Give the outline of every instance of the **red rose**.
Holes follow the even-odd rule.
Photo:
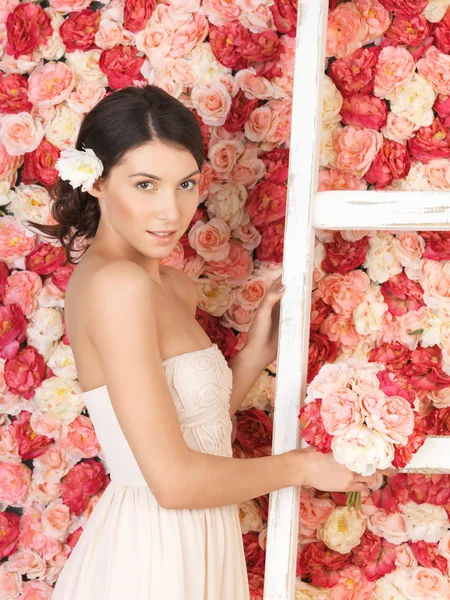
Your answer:
[[[221,325],[218,317],[214,317],[197,307],[196,315],[196,319],[213,343],[217,344],[227,360],[231,360],[236,356],[237,352],[236,348],[237,340],[236,335],[232,329]]]
[[[447,55],[450,51],[450,12],[448,9],[443,19],[438,23],[434,32],[434,36],[436,44],[440,51]]]
[[[252,222],[255,227],[259,228],[279,220],[285,217],[286,209],[287,186],[284,184],[275,184],[266,180],[255,186],[249,194],[246,206],[247,211]]]
[[[70,547],[71,548],[70,552],[70,554],[81,536],[82,532],[83,532],[83,528],[80,526],[72,533],[67,537],[65,541]]]
[[[442,359],[442,351],[437,345],[426,348],[419,347],[411,353],[410,363],[403,368],[402,372],[405,376],[410,378],[411,385],[416,389],[428,391],[439,390],[444,388],[450,386],[450,376],[445,374],[442,369],[441,363]]]
[[[323,453],[327,453],[331,451],[331,444],[333,437],[325,429],[320,410],[322,401],[319,399],[314,402],[306,404],[300,409],[299,417],[302,433],[302,438],[310,445],[316,447],[319,452]]]
[[[6,511],[7,510],[0,512],[0,530],[2,533],[0,540],[0,560],[1,560],[11,555],[16,549],[18,545],[20,534],[20,523],[21,517],[14,512]]]
[[[338,582],[340,577],[340,571],[350,564],[352,556],[351,553],[342,554],[330,549],[322,542],[314,542],[304,547],[297,561],[297,574],[304,578],[309,577],[314,585],[330,588],[335,586]]]
[[[45,42],[47,38],[51,36],[53,32],[50,19],[40,5],[31,4],[20,4],[8,15],[6,25],[7,34],[6,51],[7,55],[12,55],[16,59],[22,55],[31,54],[37,47],[41,43]]]
[[[62,498],[62,502],[69,507],[73,514],[79,516],[87,507],[90,498],[99,492],[108,485],[109,479],[104,470],[102,463],[93,459],[87,459],[75,465],[61,481],[60,487]]]
[[[340,112],[343,122],[349,126],[355,126],[361,128],[368,128],[380,131],[387,121],[388,109],[386,101],[371,95],[365,94],[354,94],[344,99],[342,108]]]
[[[250,100],[245,97],[245,93],[240,89],[237,94],[233,97],[229,113],[228,113],[226,121],[223,126],[225,130],[232,133],[243,130],[245,124],[248,120],[250,113],[259,106],[260,101],[257,99]],[[209,126],[208,128],[207,127],[209,133]]]
[[[105,50],[100,54],[99,67],[107,75],[109,87],[113,89],[120,89],[132,85],[136,81],[145,81],[140,71],[145,60],[145,56],[138,56],[138,52],[137,48],[130,46],[117,46],[111,49]]]
[[[297,3],[293,0],[275,0],[274,4],[270,6],[270,10],[272,13],[274,24],[277,31],[282,34],[286,34],[290,37],[295,37],[296,33],[297,15]]]
[[[266,30],[259,33],[250,33],[247,38],[246,43],[242,45],[241,49],[243,56],[251,62],[262,63],[271,62],[275,62],[279,59],[282,49],[280,43],[280,39],[276,32],[272,30]],[[255,65],[257,76],[261,75],[263,71],[268,75],[268,71],[264,70],[264,66]],[[281,76],[282,74],[278,67],[274,67],[272,73],[272,64],[271,67],[270,75],[274,76],[275,72],[279,72],[277,76]]]
[[[48,275],[52,273],[66,262],[66,258],[64,248],[50,244],[51,243],[40,242],[28,256],[27,254],[25,261],[26,269],[33,271],[41,275]]]
[[[395,342],[391,343],[386,343],[381,345],[381,346],[370,351],[368,358],[368,362],[376,362],[383,363],[388,370],[394,372],[403,368],[409,361],[411,354],[410,349],[399,342]]]
[[[70,278],[76,266],[68,263],[58,268],[52,273],[52,279],[51,277],[52,282],[60,291],[65,292]]]
[[[427,425],[427,431],[429,435],[443,435],[448,436],[450,431],[450,410],[449,406],[444,408],[436,409],[436,408],[431,410],[426,419]]]
[[[33,346],[28,346],[17,353],[13,358],[6,360],[4,367],[4,380],[12,394],[19,394],[28,399],[33,397],[36,389],[43,381],[45,373],[45,363],[41,354]]]
[[[393,461],[392,462],[393,467],[397,469],[406,467],[405,466],[409,463],[413,456],[420,448],[424,443],[427,436],[427,423],[422,416],[415,412],[414,415],[414,429],[412,434],[408,439],[407,445],[403,446],[395,444],[394,448],[395,452]]]
[[[420,284],[409,279],[403,270],[401,273],[394,276],[386,282],[381,285],[381,292],[387,305],[390,313],[395,316],[401,316],[408,312],[417,310],[425,304],[423,300],[423,289]]]
[[[377,377],[379,381],[381,390],[388,396],[399,396],[405,398],[412,406],[416,398],[416,395],[407,377],[403,376],[400,371],[394,372],[386,369],[377,373]]]
[[[331,65],[327,73],[344,96],[348,96],[356,93],[369,94],[373,92],[374,86],[374,80],[376,72],[376,67],[380,50],[377,46],[359,48],[349,56],[345,58],[336,59]]]
[[[360,266],[365,260],[367,249],[367,238],[366,236],[357,241],[353,242],[348,241],[343,238],[340,232],[335,232],[333,242],[325,244],[327,254],[327,258],[323,260],[321,265],[323,270],[329,273],[335,273],[346,274]]]
[[[124,28],[134,33],[137,33],[146,27],[148,21],[156,7],[156,0],[125,0],[124,11]]]
[[[26,338],[26,319],[18,304],[13,304],[4,306],[0,304],[0,358],[7,359],[13,358],[17,354],[20,345]]]
[[[31,110],[32,106],[27,97],[28,87],[28,81],[23,75],[17,74],[0,74],[0,113],[9,113],[28,112]]]
[[[384,139],[380,151],[375,157],[365,177],[367,182],[375,185],[375,189],[382,189],[391,184],[394,179],[402,179],[406,177],[410,170],[411,163],[409,154],[406,146],[394,140]]]
[[[335,360],[337,353],[337,348],[335,343],[331,341],[324,335],[317,332],[311,331],[310,335],[310,339],[308,359],[308,374],[307,383],[310,383],[317,374],[322,366],[326,362],[332,362]]]
[[[273,223],[266,227],[261,232],[261,241],[259,245],[256,249],[256,257],[261,261],[271,261],[281,263],[283,255],[285,223],[284,219]]]
[[[236,412],[237,425],[236,438],[235,443],[245,452],[250,454],[256,449],[271,446],[272,442],[272,437],[273,425],[266,413],[262,410],[254,408]]]
[[[436,112],[446,126],[449,127],[450,123],[450,95],[446,95],[438,94],[437,99],[433,107]],[[449,50],[450,53],[450,47]]]
[[[259,156],[259,159],[263,161],[266,167],[266,172],[263,178],[267,181],[270,181],[276,184],[286,183],[288,177],[289,157],[289,148],[276,148],[276,149],[266,152]]]
[[[332,307],[324,302],[322,298],[320,298],[314,302],[311,307],[310,324],[310,328],[314,331],[318,331],[322,323],[328,315],[333,312]]]
[[[243,56],[243,46],[247,43],[249,36],[249,31],[242,25],[236,22],[230,22],[218,27],[210,24],[209,37],[209,41],[213,52],[218,61],[227,68],[232,68],[236,70],[241,70],[248,67],[248,59]]]
[[[450,501],[450,479],[449,475],[440,475],[436,474],[431,477],[429,475],[419,474],[408,474],[408,479],[411,489],[411,499],[418,504],[426,503],[430,503],[435,505],[444,506]]]
[[[352,550],[353,558],[352,562],[363,569],[367,580],[373,582],[396,569],[395,561],[396,557],[394,546],[386,540],[375,535],[368,530],[366,530],[359,544]]]
[[[264,566],[265,560],[265,551],[261,547],[259,543],[259,534],[256,532],[250,532],[242,535],[243,539],[244,551],[247,568],[251,569],[260,567]]]
[[[0,299],[6,286],[9,274],[9,270],[7,264],[3,262],[0,262]]]
[[[438,158],[450,158],[450,131],[444,124],[439,117],[436,117],[431,125],[427,127],[422,127],[417,131],[415,136],[408,141],[408,145],[412,158],[423,163],[427,163],[432,160]]]
[[[442,231],[444,232],[437,232],[431,231],[429,232],[422,232],[421,236],[426,240],[427,244],[423,257],[429,259],[439,261],[450,260],[450,232]]]
[[[380,0],[380,2],[388,11],[393,12],[396,16],[401,15],[407,17],[411,17],[421,15],[424,9],[428,5],[428,0]]]
[[[263,595],[264,579],[265,571],[263,566],[258,566],[247,570],[248,581],[250,596],[250,600],[263,600]]]
[[[54,443],[53,439],[35,432],[30,425],[31,413],[24,409],[12,422],[8,428],[8,430],[18,443],[18,452],[23,461],[33,459],[41,455],[48,446]]]
[[[101,17],[100,11],[95,11],[88,8],[78,12],[71,13],[61,26],[59,32],[68,52],[73,52],[76,50],[86,51],[95,48],[95,35],[98,30]]]
[[[397,511],[398,504],[406,504],[410,499],[410,487],[407,475],[400,473],[398,474],[387,478],[385,486],[372,493],[372,500],[375,506],[384,510],[387,514],[391,514]]]
[[[426,568],[435,568],[441,571],[442,574],[446,576],[448,568],[448,562],[446,558],[439,554],[438,543],[432,543],[421,540],[417,542],[411,542],[410,545],[412,552],[420,565]]]
[[[418,46],[431,36],[433,25],[422,15],[418,15],[411,18],[401,17],[403,16],[395,17],[385,35],[388,39],[380,46],[389,45],[389,39],[398,44],[408,46],[416,47]]]
[[[47,187],[53,185],[58,179],[59,174],[55,168],[55,164],[60,155],[59,149],[52,144],[44,137],[40,144],[36,150],[25,154],[24,159],[24,165],[22,173],[22,181],[26,184],[38,182]]]

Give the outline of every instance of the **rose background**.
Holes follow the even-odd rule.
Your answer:
[[[197,283],[199,298],[198,320],[229,360],[242,347],[254,313],[270,282],[281,273],[295,41],[296,3],[286,0],[220,2],[216,0],[113,0],[101,3],[84,0],[55,0],[39,3],[5,0],[0,7],[0,201],[4,215],[0,221],[0,527],[0,598],[47,599],[94,506],[109,482],[108,470],[83,401],[63,320],[64,293],[74,266],[66,262],[62,247],[45,241],[21,224],[24,218],[52,224],[47,188],[56,180],[55,162],[63,149],[73,146],[83,115],[106,94],[128,85],[157,84],[193,110],[201,125],[207,161],[201,178],[201,204],[188,232],[166,263],[183,270]],[[450,0],[357,0],[330,4],[319,182],[321,189],[443,190],[450,188],[450,56]],[[386,395],[402,395],[421,409],[415,435],[447,434],[450,417],[450,368],[448,312],[450,308],[450,236],[445,233],[336,232],[322,231],[317,233],[308,380],[312,379],[322,364],[352,357],[385,363],[388,373],[380,383]],[[301,496],[297,599],[421,598],[448,598],[450,488],[447,476],[397,475],[364,500],[362,511],[343,512],[344,496],[303,488]],[[263,372],[235,417],[234,456],[270,455],[276,364]],[[262,599],[268,507],[268,495],[239,505],[252,600]]]

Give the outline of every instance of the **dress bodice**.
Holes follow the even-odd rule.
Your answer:
[[[214,344],[208,348],[186,353],[172,357],[162,362],[180,423],[182,434],[189,448],[204,453],[228,457],[232,456],[231,438],[232,426],[229,407],[232,385],[232,372],[218,346]],[[83,393],[83,400],[87,408],[110,473],[111,480],[130,485],[147,485],[126,438],[118,422],[105,385]]]

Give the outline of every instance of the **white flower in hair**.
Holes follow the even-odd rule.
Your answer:
[[[93,150],[85,147],[83,150],[71,149],[65,149],[61,151],[60,158],[56,161],[55,167],[58,171],[61,179],[68,180],[73,188],[81,186],[81,190],[85,192],[92,188],[93,184],[103,172],[103,163],[95,154]]]

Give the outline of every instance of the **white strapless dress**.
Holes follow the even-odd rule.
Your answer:
[[[208,509],[165,509],[159,506],[147,485],[117,420],[105,386],[84,393],[83,397],[110,471],[111,481],[93,510],[76,545],[63,568],[57,581],[52,600],[249,600],[248,581],[237,504]],[[227,457],[232,456],[229,404],[233,374],[216,344],[208,348],[176,356],[163,361],[165,371],[179,418],[182,432],[189,447],[200,452]]]

